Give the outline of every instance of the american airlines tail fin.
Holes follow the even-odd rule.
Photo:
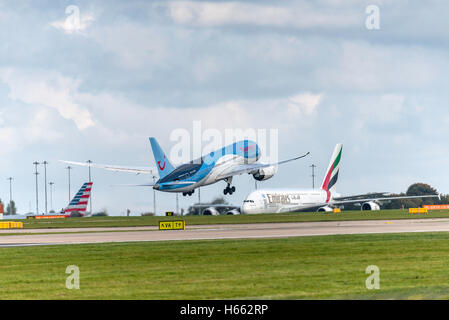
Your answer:
[[[336,189],[336,185],[338,178],[341,158],[343,145],[341,144],[337,144],[332,155],[330,163],[328,168],[321,188],[332,193],[335,193]]]
[[[149,137],[150,141],[153,152],[154,158],[157,165],[160,178],[164,178],[166,176],[174,170],[174,168],[159,145],[157,141],[154,137]]]
[[[92,186],[93,182],[87,182],[83,184],[83,185],[70,202],[68,206],[64,209],[64,213],[66,214],[70,214],[73,212],[85,213],[86,211],[87,206],[91,193]]]

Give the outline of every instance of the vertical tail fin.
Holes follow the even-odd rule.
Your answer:
[[[166,176],[174,170],[174,168],[159,145],[156,139],[152,137],[149,138],[151,145],[155,161],[157,165],[160,178],[164,178]]]
[[[69,214],[75,211],[82,213],[86,212],[87,205],[91,194],[92,184],[94,183],[90,182],[87,182],[83,184],[83,185],[70,202],[68,206],[64,209],[64,213]]]
[[[337,144],[332,155],[330,163],[328,168],[321,188],[333,194],[336,190],[336,185],[338,178],[341,158],[343,145],[341,144]]]

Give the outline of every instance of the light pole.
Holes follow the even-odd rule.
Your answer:
[[[92,162],[91,160],[87,160],[87,162],[89,165],[89,182],[91,182],[91,166]],[[92,191],[90,194],[90,214],[92,214]]]
[[[55,211],[53,209],[52,192],[52,188],[54,184],[54,182],[49,182],[50,188],[50,199],[51,211]]]
[[[73,167],[69,166],[65,168],[68,170],[68,190],[69,200],[68,200],[70,204],[71,198],[70,183],[70,171],[72,168]]]
[[[10,188],[10,200],[9,204],[10,210],[10,215],[12,212],[12,182],[13,178],[11,177],[10,177],[6,180],[9,180]]]
[[[34,173],[36,176],[35,181],[36,179],[36,215],[40,214],[39,213],[38,206],[38,174],[39,174],[37,170],[37,166],[39,165],[39,162],[35,161],[33,164],[35,165],[35,173]]]
[[[47,201],[47,172],[46,167],[48,163],[47,161],[43,161],[44,167],[44,176],[45,192],[45,214],[48,214]]]
[[[153,187],[153,200],[154,214],[156,217],[156,197],[155,190]],[[156,178],[154,175],[153,177],[153,184],[155,184],[155,180]]]
[[[314,170],[316,167],[317,166],[313,164],[310,166],[312,169],[312,177],[313,189],[315,188],[314,181],[315,177],[315,173]]]

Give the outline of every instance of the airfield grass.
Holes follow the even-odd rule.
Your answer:
[[[447,275],[449,260],[449,233],[408,233],[399,234],[343,235],[273,239],[149,242],[0,248],[0,281],[1,299],[259,299],[449,299],[449,281]],[[377,265],[380,270],[380,290],[368,290],[364,284],[368,276],[365,272],[368,265]],[[66,268],[71,264],[80,268],[80,289],[66,290]]]
[[[378,211],[343,211],[340,213],[325,213],[309,212],[244,215],[196,216],[177,216],[173,217],[157,216],[142,216],[138,217],[134,216],[127,217],[121,216],[116,216],[98,217],[39,220],[31,219],[23,220],[25,229],[41,228],[102,227],[121,227],[144,226],[157,226],[160,221],[166,221],[180,219],[186,220],[186,225],[222,224],[257,223],[288,222],[334,221],[355,220],[373,220],[377,219],[384,220],[394,219],[429,218],[449,218],[449,210],[442,210],[430,211],[429,214],[409,214],[407,210],[382,210]]]

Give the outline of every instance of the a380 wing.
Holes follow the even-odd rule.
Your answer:
[[[335,205],[342,204],[357,203],[362,202],[366,202],[373,201],[380,202],[392,200],[408,199],[421,198],[433,198],[437,197],[440,198],[440,195],[425,195],[421,196],[409,196],[389,197],[376,197],[364,199],[359,199],[347,200],[339,201],[337,200],[332,202],[332,204],[337,204]]]

